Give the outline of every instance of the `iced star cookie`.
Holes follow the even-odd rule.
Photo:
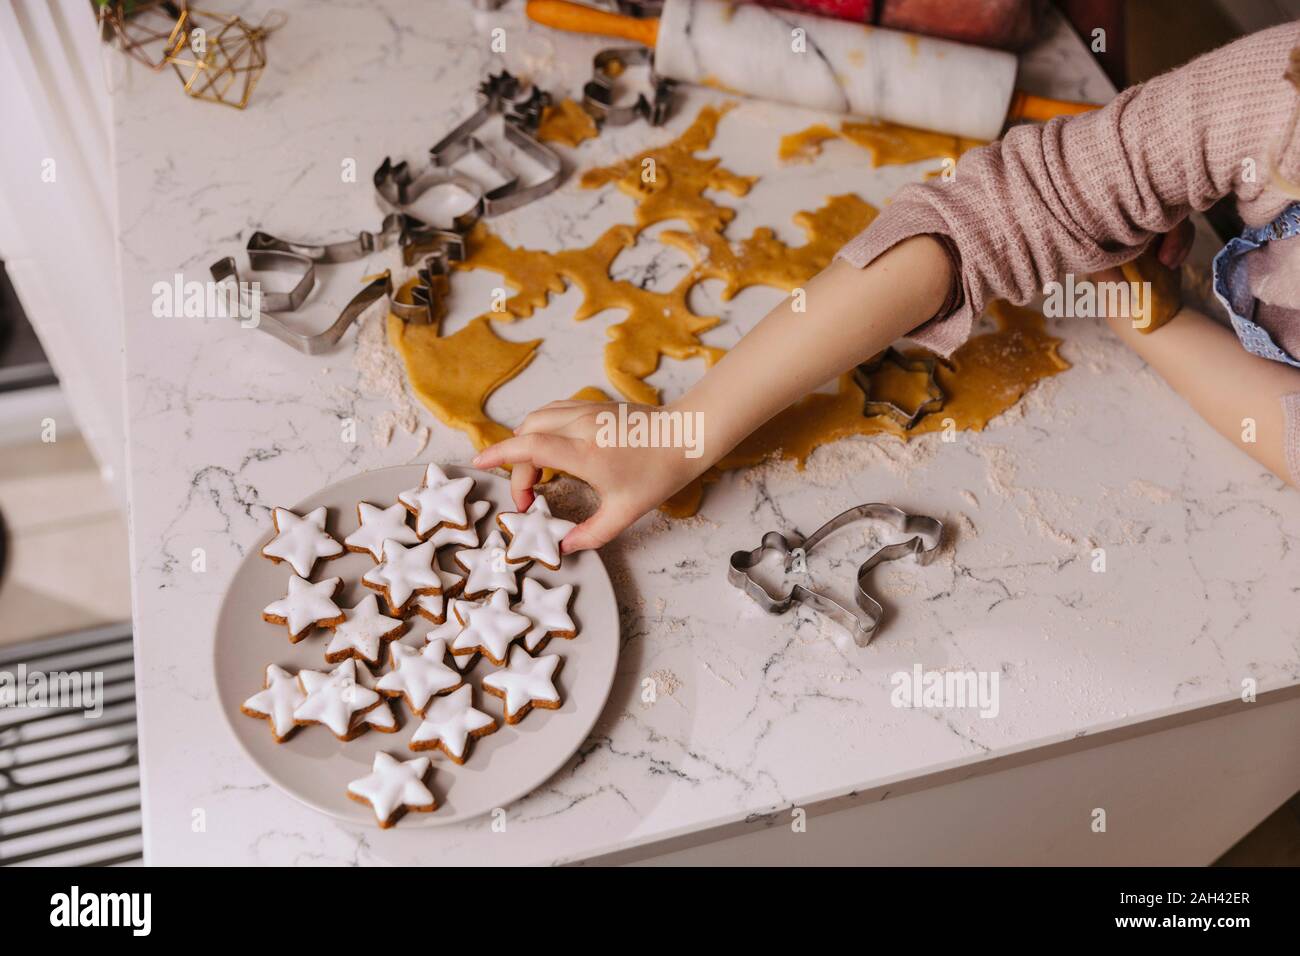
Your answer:
[[[575,522],[553,517],[543,495],[537,495],[528,510],[524,513],[512,512],[498,514],[497,522],[510,539],[505,559],[512,564],[525,563],[534,560],[552,570],[558,570],[561,562],[560,544],[569,531],[576,527]]]
[[[436,551],[431,541],[408,548],[392,538],[383,542],[381,562],[363,575],[362,585],[383,592],[390,612],[400,617],[409,612],[413,597],[433,595],[441,596],[449,589],[457,588],[462,580],[459,576],[443,571],[435,565]]]
[[[313,584],[294,573],[289,577],[287,595],[265,607],[262,613],[263,620],[273,624],[287,624],[290,643],[297,643],[307,635],[313,626],[329,627],[344,622],[343,612],[333,599],[343,583],[337,576]]]
[[[472,706],[472,689],[470,685],[464,685],[452,693],[434,701],[423,716],[423,720],[410,739],[408,746],[413,751],[440,750],[458,766],[465,763],[470,740],[495,732],[499,728],[496,719]]]
[[[516,646],[511,649],[507,668],[485,675],[481,684],[484,692],[503,699],[505,703],[505,721],[510,724],[519,723],[532,708],[557,709],[561,706],[561,697],[553,681],[563,661],[559,655],[551,654],[534,657],[521,647]]]
[[[241,706],[241,712],[248,716],[268,720],[275,743],[282,743],[290,737],[298,726],[294,718],[294,712],[302,704],[306,697],[300,686],[296,677],[277,665],[271,664],[266,667],[263,689],[245,701]]]
[[[381,698],[380,702],[370,709],[361,714],[362,722],[378,732],[385,733],[395,733],[399,728],[397,718],[392,706],[389,702]],[[357,681],[361,686],[373,691],[377,689],[375,677],[367,665],[357,663],[355,669]]]
[[[433,698],[458,688],[464,683],[459,671],[446,663],[447,647],[443,640],[435,640],[418,649],[399,643],[390,645],[389,650],[392,669],[378,679],[377,689],[387,697],[402,697],[413,713],[422,716]]]
[[[479,548],[461,550],[453,555],[453,561],[467,575],[463,590],[466,597],[475,600],[495,590],[503,590],[511,595],[518,594],[517,568],[509,563],[506,557],[505,543],[499,531],[493,530]]]
[[[467,503],[468,526],[464,528],[457,528],[447,525],[439,526],[428,540],[432,541],[436,549],[446,546],[477,547],[479,543],[477,525],[491,510],[491,503],[485,500],[475,500]]]
[[[325,650],[325,660],[329,663],[338,663],[349,658],[355,658],[375,666],[381,661],[383,643],[397,639],[405,631],[405,622],[399,619],[386,616],[380,612],[376,595],[367,593],[354,608],[344,610],[344,622],[333,627],[333,635]]]
[[[426,538],[442,525],[465,530],[470,526],[465,499],[475,484],[471,477],[450,479],[437,464],[429,463],[420,486],[399,493],[398,500],[416,517],[416,531],[421,538]]]
[[[512,609],[530,620],[531,626],[524,636],[523,644],[529,652],[534,652],[541,648],[551,637],[574,638],[577,633],[576,625],[568,610],[573,591],[573,585],[567,584],[547,588],[534,578],[524,577],[522,584],[522,596]]]
[[[277,532],[274,538],[263,547],[261,553],[275,563],[288,562],[300,577],[309,578],[317,560],[335,557],[343,553],[343,546],[324,530],[327,512],[323,505],[301,517],[287,509],[277,507],[273,511],[273,521]]]
[[[403,762],[382,751],[375,754],[371,774],[348,783],[347,794],[351,800],[371,805],[380,828],[391,828],[407,811],[430,812],[436,809],[436,799],[424,782],[431,765],[429,758],[419,757]]]
[[[463,626],[455,614],[449,608],[445,622],[431,629],[423,635],[426,642],[443,641],[449,649],[457,636],[463,631]],[[453,653],[449,657],[450,661],[462,673],[469,673],[477,663],[481,655],[476,652],[457,656]],[[450,603],[449,607],[457,603],[454,598]]]
[[[530,619],[509,609],[509,596],[502,590],[497,590],[484,602],[455,601],[452,611],[464,627],[451,644],[452,653],[459,656],[480,652],[496,666],[505,665],[510,644],[531,626]]]
[[[357,505],[359,528],[343,540],[348,551],[370,554],[376,562],[382,560],[382,550],[385,540],[393,539],[404,545],[415,545],[420,543],[420,538],[406,522],[406,510],[400,503],[381,509],[364,501]]]
[[[366,687],[358,679],[356,662],[349,658],[329,672],[303,670],[298,675],[298,681],[305,698],[293,711],[294,722],[299,725],[323,724],[342,741],[351,740],[365,731],[368,726],[362,715],[381,702],[377,692]]]

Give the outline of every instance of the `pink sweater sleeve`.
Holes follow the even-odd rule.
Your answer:
[[[965,340],[988,300],[1001,297],[1022,305],[1032,300],[1049,280],[1115,266],[1138,255],[1154,235],[1169,230],[1192,210],[1203,210],[1230,192],[1236,194],[1243,218],[1256,225],[1268,222],[1289,200],[1269,184],[1275,158],[1284,157],[1279,174],[1300,182],[1300,130],[1285,144],[1278,142],[1297,103],[1297,91],[1284,77],[1290,52],[1300,43],[1300,23],[1290,23],[1246,37],[1146,83],[1123,91],[1102,110],[1041,125],[1017,125],[1000,141],[967,153],[957,164],[953,179],[906,186],[870,227],[841,248],[837,256],[861,268],[899,242],[922,233],[944,239],[959,272],[946,307],[909,337],[946,356]]]
[[[1283,397],[1282,401],[1284,408],[1287,434],[1285,447],[1291,483],[1300,490],[1300,393],[1293,393]]]

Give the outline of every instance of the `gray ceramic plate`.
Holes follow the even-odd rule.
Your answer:
[[[580,631],[574,640],[553,638],[541,653],[557,653],[565,659],[558,678],[563,704],[558,710],[533,710],[518,725],[504,725],[502,700],[481,693],[481,678],[496,668],[481,658],[466,677],[474,685],[475,706],[497,718],[501,729],[474,742],[466,763],[459,767],[438,751],[426,752],[435,767],[428,780],[440,806],[432,813],[407,813],[397,827],[433,826],[465,820],[504,806],[530,792],[560,769],[586,738],[605,705],[615,674],[619,642],[617,605],[605,567],[593,551],[566,557],[556,573],[535,564],[525,572],[548,586],[565,582],[576,585],[571,611]],[[347,799],[346,784],[368,773],[376,750],[383,749],[404,760],[416,755],[406,745],[419,722],[400,699],[391,701],[401,726],[396,734],[369,732],[345,744],[321,726],[302,727],[284,744],[275,744],[267,721],[242,715],[239,705],[261,688],[266,664],[275,663],[295,672],[304,668],[328,670],[323,651],[328,632],[317,631],[297,644],[289,644],[286,628],[262,621],[261,609],[284,594],[291,570],[260,555],[270,533],[252,546],[232,579],[218,617],[214,665],[220,706],[243,749],[273,784],[308,806],[334,817],[358,823],[375,823],[370,807]],[[419,485],[425,466],[407,465],[372,471],[334,484],[291,506],[299,515],[324,504],[328,509],[327,530],[340,541],[357,527],[356,506],[359,500],[385,507],[395,502],[400,491]],[[366,593],[359,579],[374,563],[369,555],[351,553],[316,565],[312,580],[341,576],[345,585],[336,601],[350,607]],[[447,465],[449,476],[471,475],[476,483],[471,497],[489,499],[495,506],[479,525],[480,538],[494,527],[498,510],[514,511],[506,479],[470,469]],[[403,641],[418,647],[432,625],[415,614]],[[441,548],[440,561],[449,568],[451,548]]]

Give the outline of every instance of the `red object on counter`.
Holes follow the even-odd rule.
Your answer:
[[[745,0],[768,6],[780,7],[853,22],[872,24],[892,29],[982,46],[1016,51],[1029,45],[1037,35],[1041,24],[1045,0]]]

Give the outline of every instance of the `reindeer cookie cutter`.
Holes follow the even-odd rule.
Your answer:
[[[671,108],[675,82],[659,76],[653,70],[653,51],[643,47],[608,49],[597,53],[593,59],[592,77],[583,88],[582,106],[600,125],[617,126],[626,125],[641,117],[653,126],[662,125],[667,119]],[[650,96],[641,91],[634,102],[621,106],[615,104],[615,79],[630,65],[648,65],[650,72]]]
[[[884,618],[884,608],[866,589],[866,578],[876,565],[911,555],[921,566],[930,563],[941,545],[944,533],[943,524],[933,517],[909,513],[889,504],[868,502],[851,508],[832,518],[805,539],[793,531],[790,537],[774,530],[764,534],[759,547],[749,551],[735,551],[729,559],[728,580],[732,585],[743,591],[768,613],[780,616],[797,603],[808,606],[845,627],[859,647],[866,647],[878,632]],[[821,542],[845,526],[863,520],[880,521],[911,537],[880,547],[859,565],[855,577],[855,606],[846,606],[828,595],[797,584],[784,593],[774,593],[752,574],[767,552],[780,554],[787,573]]]
[[[433,169],[449,169],[458,160],[470,154],[478,155],[502,181],[483,193],[483,215],[491,217],[519,208],[548,194],[558,187],[563,177],[563,163],[559,154],[535,138],[531,132],[540,122],[542,112],[550,101],[546,93],[535,86],[523,84],[506,70],[490,76],[479,85],[477,92],[478,108],[431,147],[429,151]],[[518,172],[510,163],[474,134],[495,115],[501,115],[504,140],[546,171],[545,177],[529,185],[523,185]]]

